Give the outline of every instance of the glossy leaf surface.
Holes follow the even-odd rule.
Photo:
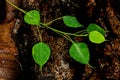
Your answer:
[[[104,33],[106,33],[104,29],[99,26],[99,25],[91,23],[91,24],[88,25],[87,30],[89,34],[91,31],[97,31],[104,35],[106,34]]]
[[[64,16],[63,19],[64,24],[69,27],[74,28],[83,27],[83,25],[79,23],[76,17],[72,16]]]
[[[83,64],[89,64],[89,60],[90,56],[89,54],[89,50],[86,44],[84,43],[73,43],[69,50],[69,53],[72,58],[78,62],[82,63]]]
[[[99,44],[105,41],[105,38],[100,32],[96,31],[91,31],[89,34],[89,39],[91,42]]]
[[[32,49],[32,54],[33,58],[37,64],[41,65],[39,66],[41,67],[47,62],[50,56],[50,53],[51,51],[49,47],[46,43],[40,42],[36,44],[35,44]]]
[[[30,10],[32,11],[27,12],[24,17],[25,22],[31,25],[39,25],[40,21],[40,15],[39,11],[35,10]]]

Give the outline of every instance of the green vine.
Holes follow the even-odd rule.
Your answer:
[[[90,41],[93,43],[97,44],[104,43],[102,42],[106,41],[105,36],[106,31],[98,25],[93,23],[90,23],[87,28],[86,30],[79,31],[74,33],[70,33],[58,30],[51,27],[50,26],[52,23],[58,20],[63,20],[63,21],[66,26],[66,27],[73,28],[78,28],[85,27],[80,23],[79,22],[75,16],[68,16],[70,15],[60,17],[53,20],[47,23],[42,23],[40,19],[40,12],[36,10],[32,10],[27,12],[27,11],[24,10],[19,8],[12,3],[8,0],[5,1],[10,4],[12,6],[19,10],[25,14],[24,19],[25,22],[31,25],[35,25],[37,28],[39,36],[40,42],[35,44],[32,49],[32,53],[33,59],[34,59],[36,63],[40,65],[40,69],[42,73],[42,68],[44,65],[48,60],[50,56],[51,50],[49,46],[48,44],[47,46],[47,44],[43,42],[41,34],[41,29],[40,31],[41,26],[49,29],[57,33],[62,36],[66,39],[70,41],[72,44],[69,50],[69,53],[72,58],[78,62],[80,62],[82,64],[87,64],[92,67],[89,63],[90,57],[89,49],[86,43],[82,42],[76,42],[70,37],[73,36],[81,36],[83,37],[88,36]]]

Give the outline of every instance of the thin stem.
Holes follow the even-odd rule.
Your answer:
[[[6,2],[15,8],[19,10],[24,13],[28,12],[26,11],[22,9],[21,9],[8,0],[6,0]]]
[[[47,23],[44,24],[49,25],[58,20],[63,18],[64,17],[59,17]]]
[[[74,43],[74,42],[69,35],[65,32],[60,31],[50,27],[42,23],[39,23],[42,25],[52,30],[65,38],[71,42]],[[71,34],[73,33],[68,33]]]
[[[43,74],[42,71],[42,66],[40,66],[40,68],[41,76]]]
[[[39,31],[39,26],[40,26],[42,25],[38,25],[37,28],[38,33],[39,37],[39,39],[42,43],[42,35],[40,29]]]
[[[88,36],[88,34],[84,34],[84,35],[81,34],[69,33],[57,30],[57,29],[52,28],[45,24],[40,22],[40,24],[44,26],[53,31],[56,32],[69,35],[76,36]]]
[[[79,31],[74,34],[84,33],[82,32],[87,32],[87,30],[81,30],[83,31]]]
[[[60,31],[50,27],[42,23],[41,22],[42,25],[52,30],[65,38],[71,42],[74,43],[74,42],[69,35],[65,32]],[[68,33],[71,34],[73,33]]]
[[[89,64],[86,65],[90,66],[93,70],[94,69],[96,68],[94,67]]]
[[[43,80],[43,77],[42,66],[40,66],[40,70],[41,80]]]
[[[48,26],[49,25],[54,22],[58,20],[63,18],[64,17],[60,17],[58,18],[57,18],[47,23],[44,23],[44,25],[48,25],[46,27],[54,31],[55,31],[66,34],[76,36],[88,36],[88,34],[84,34],[84,35],[79,34],[79,33],[88,32],[85,30],[79,31],[75,33],[69,33],[57,30]]]
[[[69,35],[64,35],[69,38],[68,39],[68,40],[73,43],[75,43],[71,38]]]
[[[70,38],[67,36],[63,34],[59,33],[58,34],[60,35],[71,42],[72,42]]]
[[[69,41],[74,44],[75,43],[71,38],[69,35],[64,35],[66,34],[57,33],[62,36]]]

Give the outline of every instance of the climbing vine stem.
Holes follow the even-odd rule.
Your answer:
[[[41,27],[41,25],[38,25],[37,27],[37,31],[39,36],[39,39],[42,43],[42,33],[40,29]]]
[[[6,2],[15,8],[19,10],[25,14],[26,13],[28,12],[18,7],[8,0],[6,0]]]
[[[64,32],[53,28],[48,26],[47,24],[43,23],[40,22],[40,24],[49,29],[55,32],[65,34],[73,36],[88,36],[88,34],[85,34],[81,35],[83,34],[72,33]],[[52,22],[53,22],[53,21],[52,20]],[[85,32],[86,32],[86,31],[85,30]]]

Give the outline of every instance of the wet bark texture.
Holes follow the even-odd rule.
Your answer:
[[[83,64],[78,63],[71,58],[70,57],[68,51],[69,48],[71,43],[58,34],[53,32],[50,30],[42,28],[41,30],[42,32],[43,41],[47,43],[50,47],[52,51],[51,56],[49,60],[45,65],[43,69],[43,76],[40,75],[39,67],[33,60],[31,53],[32,46],[36,43],[39,42],[38,34],[35,26],[31,26],[25,23],[24,24],[23,18],[24,14],[20,12],[19,13],[16,18],[18,18],[19,19],[21,24],[18,23],[15,28],[15,32],[16,36],[15,35],[16,42],[19,52],[19,60],[22,66],[22,70],[17,80],[27,80],[25,79],[32,80],[119,80],[120,76],[120,10],[119,12],[120,6],[120,2],[119,0],[113,1],[115,0],[22,0],[20,5],[20,9],[21,8],[27,11],[34,9],[36,9],[40,11],[41,15],[41,21],[45,23],[50,21],[58,17],[60,17],[66,15],[72,15],[76,16],[80,23],[84,25],[85,29],[89,23],[95,23],[99,25],[104,28],[107,32],[106,37],[107,41],[104,43],[97,45],[90,42],[89,42],[88,38],[75,37],[74,40],[76,41],[80,41],[85,42],[88,44],[90,52],[90,64],[95,68],[93,69],[86,65],[81,65]],[[53,27],[57,29],[69,32],[73,32],[81,30],[82,29],[72,29],[66,28],[62,21],[60,20],[51,24],[51,27]],[[1,12],[0,15],[2,15]]]
[[[16,48],[15,43],[11,37],[12,33],[11,30],[12,32],[12,28],[14,24],[14,21],[12,21],[12,22],[0,25],[0,80],[16,80],[16,78],[19,73],[20,69],[20,65],[17,59],[18,54],[17,47]]]
[[[8,7],[10,6],[4,2],[6,1],[3,0],[1,1],[0,2],[1,5],[0,10],[1,11],[0,14],[1,18],[0,22],[1,20],[0,24],[1,22],[0,27],[0,80],[16,80],[17,77],[21,69],[20,64],[17,57],[18,57],[18,51],[14,41],[13,36],[14,34],[13,33],[14,25],[16,21],[16,19],[14,19],[15,13],[12,11],[16,9],[12,7]],[[16,3],[15,3],[16,5],[18,4]]]

